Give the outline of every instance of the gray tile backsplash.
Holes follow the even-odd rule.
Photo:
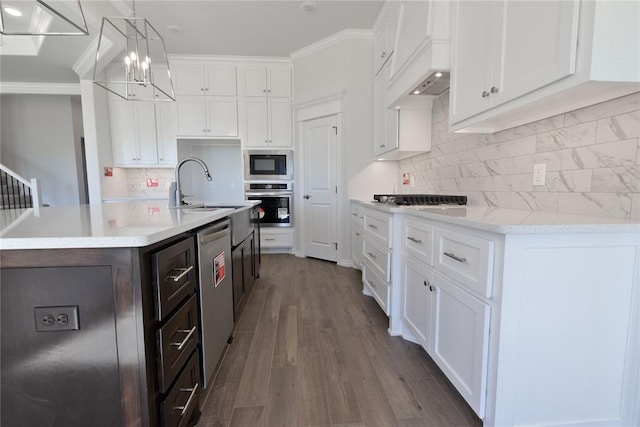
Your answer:
[[[399,174],[411,172],[413,184],[399,189],[404,193],[447,193],[468,195],[470,204],[569,213],[579,213],[640,219],[640,92],[630,95],[493,134],[456,134],[448,131],[448,92],[433,102],[432,152],[399,161]],[[546,163],[546,181],[544,186],[533,186],[533,164]]]

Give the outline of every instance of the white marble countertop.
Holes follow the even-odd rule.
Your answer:
[[[0,249],[5,250],[28,249],[87,248],[125,247],[142,247],[199,227],[228,216],[235,211],[249,208],[260,202],[249,201],[240,209],[226,208],[209,209],[169,208],[167,201],[148,201],[111,202],[99,204],[53,207],[42,207],[37,212],[33,209],[0,210]]]
[[[640,232],[640,220],[626,219],[612,217],[571,214],[476,206],[410,206],[402,207],[358,200],[351,200],[365,206],[392,213],[402,213],[491,232],[503,234],[564,233],[630,232]]]

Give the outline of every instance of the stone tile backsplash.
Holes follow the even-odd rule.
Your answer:
[[[174,169],[172,168],[133,168],[131,169],[126,169],[127,181],[127,189],[128,197],[161,198],[168,198],[170,183],[175,180]],[[147,179],[158,179],[158,187],[153,187],[147,186]]]
[[[408,193],[462,194],[469,196],[469,204],[568,213],[576,213],[640,219],[640,92],[493,134],[476,134],[452,133],[448,131],[448,92],[434,101],[432,121],[432,152],[399,161],[399,174],[411,172],[413,186],[402,187],[399,192]],[[546,164],[546,180],[544,186],[533,186],[533,164]]]

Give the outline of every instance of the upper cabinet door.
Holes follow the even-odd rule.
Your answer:
[[[270,99],[268,102],[269,132],[269,146],[286,147],[290,147],[292,144],[292,107],[290,99]]]
[[[136,126],[134,116],[134,108],[135,102],[127,101],[120,99],[109,99],[109,105],[110,127],[114,165],[119,166],[136,164],[138,157],[138,147],[137,136],[135,133]]]
[[[138,164],[145,165],[154,165],[158,164],[157,152],[155,110],[154,103],[148,102],[140,102],[135,104],[134,111],[135,121],[138,144]]]
[[[267,69],[268,77],[267,95],[271,97],[276,97],[291,98],[292,94],[292,88],[291,67],[278,67],[274,66]]]
[[[237,99],[234,97],[207,97],[206,107],[207,115],[207,135],[221,137],[234,137],[238,136],[238,128]]]
[[[453,42],[451,74],[450,122],[455,122],[471,116],[490,107],[491,103],[489,93],[491,74],[493,67],[493,38],[495,30],[494,25],[490,24],[493,20],[492,14],[496,12],[496,5],[489,1],[460,1],[455,3],[453,22]]]
[[[177,97],[176,104],[176,134],[182,136],[202,136],[206,135],[206,118],[205,107],[206,109],[205,97],[199,96],[186,96],[182,95]]]
[[[242,101],[242,105],[245,121],[245,146],[260,147],[268,146],[269,140],[269,136],[267,106],[267,99],[250,98],[246,98]]]
[[[267,96],[267,75],[265,66],[240,66],[238,69],[239,78],[238,85],[238,91],[240,96]]]
[[[210,65],[206,66],[206,79],[205,94],[207,95],[224,96],[236,96],[237,92],[236,71],[236,66],[234,65],[216,64],[218,65]]]
[[[172,102],[159,102],[155,104],[156,114],[156,130],[157,138],[158,164],[176,165],[177,161],[176,119],[177,112],[176,107],[176,103]]]
[[[205,80],[204,73],[204,67],[200,64],[175,64],[172,68],[172,76],[174,83],[174,90],[177,95],[195,95],[204,94],[204,84]]]
[[[579,1],[507,1],[503,3],[503,29],[499,34],[493,82],[489,90],[494,90],[492,97],[492,107],[501,104],[575,73],[577,46],[579,10]]]

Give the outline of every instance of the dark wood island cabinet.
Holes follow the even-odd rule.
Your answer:
[[[0,241],[1,378],[0,425],[14,427],[29,426],[74,427],[99,426],[182,427],[196,424],[200,414],[200,397],[202,393],[202,374],[200,348],[197,253],[193,231],[229,215],[233,209],[220,209],[214,212],[167,209],[166,202],[129,203],[43,208],[39,211],[1,212],[4,227]]]

